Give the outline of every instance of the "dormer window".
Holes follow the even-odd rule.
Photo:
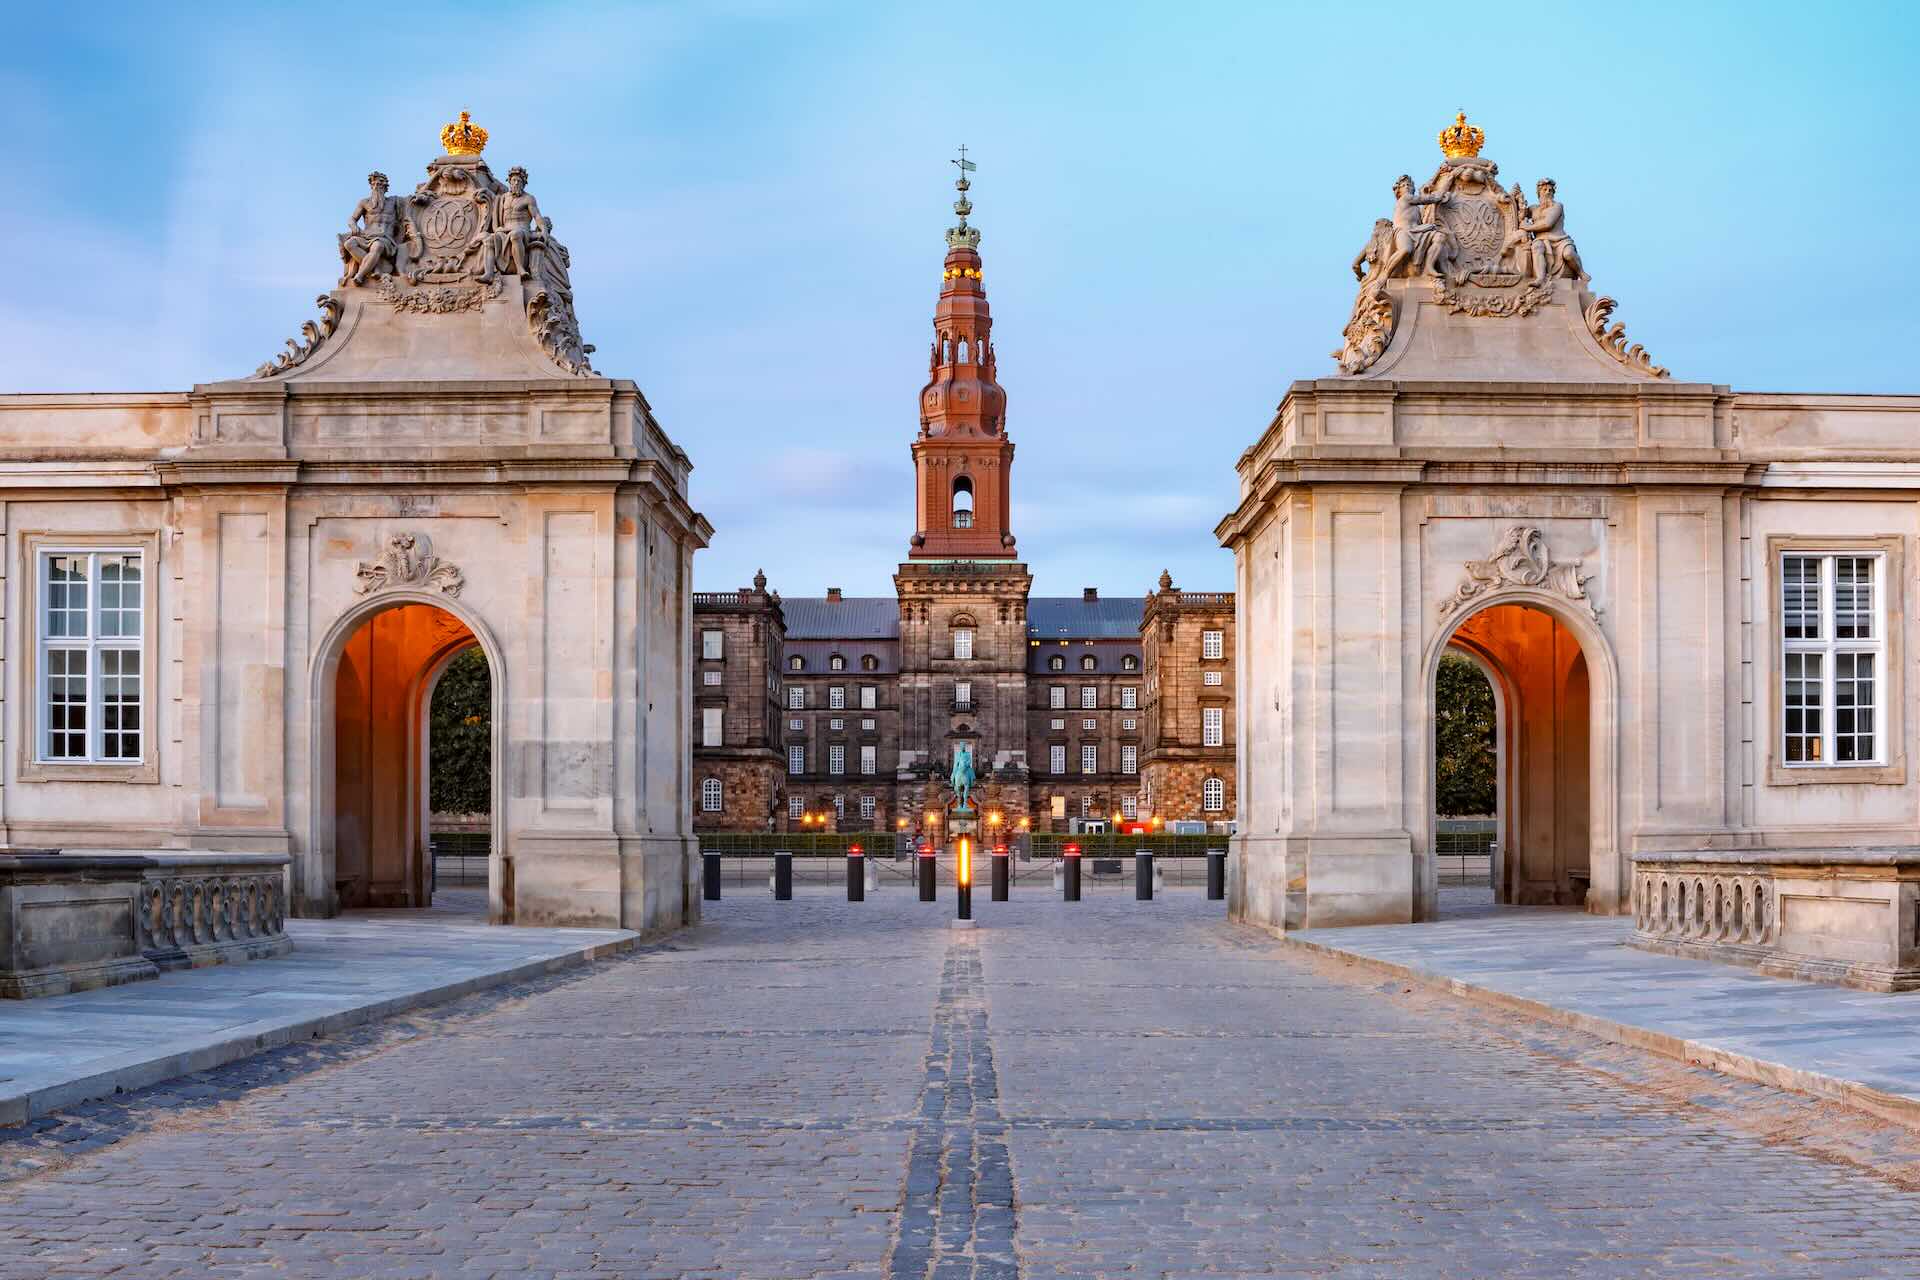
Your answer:
[[[845,670],[845,660],[843,656],[838,654],[830,655],[829,662],[830,670],[836,672]]]
[[[805,670],[805,661],[803,657],[796,655],[789,658],[789,669],[796,672]]]
[[[1137,669],[1138,665],[1138,659],[1133,655],[1129,654],[1122,657],[1122,669],[1126,671],[1133,671]]]
[[[1081,668],[1086,671],[1092,671],[1096,669],[1096,658],[1092,655],[1087,655],[1082,657],[1081,662]]]
[[[1057,655],[1049,657],[1048,664],[1048,669],[1054,671],[1059,671],[1064,670],[1065,664],[1064,657]]]
[[[974,498],[973,485],[970,477],[963,475],[955,478],[953,483],[952,506],[952,526],[957,529],[972,528],[974,513]]]

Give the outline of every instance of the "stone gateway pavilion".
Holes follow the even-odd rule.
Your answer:
[[[372,174],[338,241],[338,283],[318,298],[318,317],[254,374],[171,393],[0,396],[6,595],[2,833],[13,847],[267,853],[289,861],[290,912],[323,917],[349,907],[426,905],[432,887],[427,848],[427,705],[448,660],[477,643],[492,673],[491,918],[497,922],[663,929],[694,919],[687,735],[691,558],[711,532],[685,498],[690,461],[661,428],[635,383],[595,372],[574,315],[569,254],[518,166],[497,177],[484,156],[485,133],[462,116],[415,185]]]
[[[1293,383],[1267,429],[1239,459],[1240,503],[1216,531],[1237,562],[1240,818],[1232,908],[1237,917],[1279,929],[1432,919],[1437,910],[1432,699],[1440,656],[1461,652],[1490,675],[1500,720],[1495,890],[1500,902],[1581,904],[1596,914],[1633,913],[1640,946],[1888,990],[1920,986],[1920,780],[1907,748],[1914,731],[1915,541],[1920,531],[1920,397],[1745,393],[1673,375],[1627,338],[1611,298],[1595,293],[1553,181],[1507,188],[1465,116],[1440,135],[1444,161],[1422,186],[1403,176],[1353,267],[1361,284],[1332,376]]]

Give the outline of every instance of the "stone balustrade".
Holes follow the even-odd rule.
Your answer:
[[[1635,922],[1632,944],[1642,950],[1746,965],[1766,973],[1882,991],[1920,990],[1920,849],[1835,849],[1650,852],[1633,855],[1632,903]]]
[[[26,998],[67,993],[157,977],[161,971],[288,954],[293,944],[285,929],[287,855],[250,853],[32,850],[0,853],[0,998]]]

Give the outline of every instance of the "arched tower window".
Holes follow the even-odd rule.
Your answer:
[[[709,777],[703,780],[701,786],[702,811],[711,813],[724,811],[724,792],[722,779]]]
[[[969,476],[962,475],[955,478],[953,484],[952,507],[952,523],[954,528],[971,528],[973,524],[974,510],[973,484]]]

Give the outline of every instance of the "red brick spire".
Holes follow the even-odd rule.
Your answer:
[[[996,380],[997,359],[978,248],[981,232],[968,224],[970,174],[975,168],[961,147],[955,209],[960,221],[946,233],[948,247],[935,315],[929,381],[921,393],[921,430],[911,449],[915,460],[917,529],[908,555],[914,559],[1015,559],[1017,554],[1009,528],[1009,476],[1014,447],[1005,436],[1005,393]]]

